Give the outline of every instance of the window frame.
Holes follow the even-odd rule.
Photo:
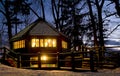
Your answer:
[[[67,49],[68,48],[68,44],[67,41],[62,40],[61,42],[62,44],[62,49]]]
[[[40,45],[40,41],[39,38],[32,38],[31,41],[31,46],[32,48],[37,47],[41,46]],[[33,40],[34,40],[35,41],[33,41]],[[33,43],[34,42],[34,45]]]
[[[57,39],[55,38],[31,38],[31,48],[51,48],[56,48],[57,46]],[[38,47],[34,46],[34,47],[32,45],[32,39],[39,39],[37,44],[40,45]],[[36,46],[36,42],[35,40],[35,44]]]
[[[13,42],[13,49],[18,49],[25,48],[25,40],[20,40]]]

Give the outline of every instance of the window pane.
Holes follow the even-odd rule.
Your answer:
[[[67,42],[63,41],[62,42],[62,48],[67,48]]]
[[[23,40],[23,47],[25,47],[25,40]]]
[[[20,45],[19,49],[20,47],[21,49],[22,41],[22,40],[18,42],[20,42],[19,46]]]
[[[40,47],[43,47],[43,39],[40,39]]]
[[[32,47],[39,47],[39,39],[32,39],[31,44]]]
[[[15,42],[17,43],[17,48],[19,48],[19,41]]]
[[[52,43],[53,47],[56,47],[56,39],[53,39]]]
[[[51,41],[51,39],[47,39],[48,47],[51,47],[52,46]]]
[[[57,44],[56,39],[32,39],[31,42],[31,46],[34,47],[56,47]]]
[[[31,46],[34,47],[35,47],[35,39],[32,39]]]
[[[39,47],[39,39],[36,39],[36,47]]]
[[[22,40],[21,43],[21,48],[23,48],[25,44],[24,45],[24,40]]]
[[[16,42],[13,43],[13,48],[16,49]]]
[[[25,40],[21,40],[21,48],[24,48],[25,46]]]
[[[21,40],[19,41],[13,42],[13,47],[14,49],[23,48],[25,47],[25,40]]]
[[[46,39],[44,39],[44,47],[48,47],[48,40]]]
[[[40,39],[40,47],[56,47],[56,39]]]

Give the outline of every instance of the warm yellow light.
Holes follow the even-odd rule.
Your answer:
[[[14,49],[23,48],[25,47],[25,40],[19,40],[21,41],[17,41],[13,43],[13,47]]]
[[[53,47],[56,47],[56,39],[53,39],[53,43],[52,41]]]
[[[35,47],[35,43],[33,41],[32,46],[33,47]]]
[[[45,60],[44,61],[48,60],[48,57],[46,55],[42,55],[44,56],[41,56],[41,60]]]
[[[35,47],[35,39],[32,39],[32,47]]]
[[[32,39],[31,44],[32,47],[39,47],[39,39]]]
[[[52,42],[51,41],[51,39],[48,39],[48,43]]]
[[[40,39],[40,47],[43,47],[44,46],[43,41],[43,39]]]
[[[62,42],[62,48],[67,48],[67,42],[63,41]]]

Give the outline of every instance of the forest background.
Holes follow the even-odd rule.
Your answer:
[[[115,39],[119,41],[120,29],[120,0],[0,0],[0,46],[9,46],[9,41],[11,38],[13,36],[34,21],[39,18],[42,18],[50,23],[59,31],[64,33],[69,38],[71,38],[71,47],[75,47],[79,45],[90,46],[99,46],[101,47],[105,45],[106,41],[106,39]]]

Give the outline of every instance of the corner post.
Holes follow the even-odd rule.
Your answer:
[[[75,63],[74,56],[74,52],[71,53],[71,58],[72,68],[73,72],[75,69]]]
[[[42,53],[38,52],[38,68],[41,69],[41,54]]]
[[[17,68],[21,68],[21,56],[18,52],[17,57]]]
[[[3,47],[4,52],[3,53],[3,60],[5,61],[7,57],[6,56],[6,49],[7,48]]]
[[[90,54],[90,70],[93,72],[95,72],[94,65],[94,53],[91,49]]]
[[[60,60],[59,62],[60,56],[59,58],[60,54],[61,53],[57,52],[57,68],[60,69]]]

